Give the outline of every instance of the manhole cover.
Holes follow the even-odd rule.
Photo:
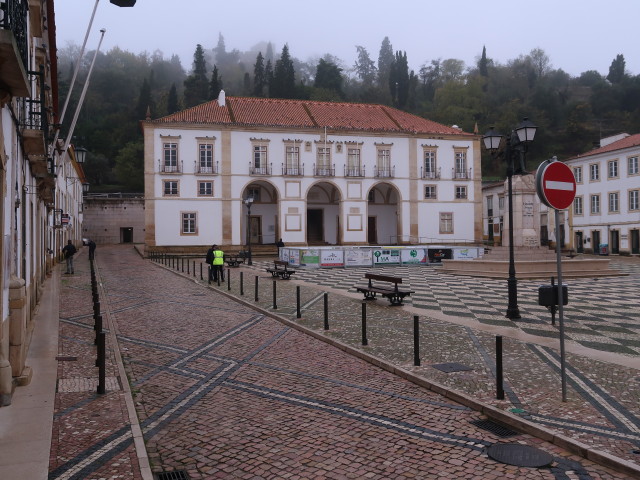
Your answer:
[[[518,444],[495,444],[487,449],[488,456],[498,462],[516,466],[537,468],[549,466],[553,461],[553,456],[546,452],[534,447]]]
[[[430,366],[444,372],[448,373],[473,370],[473,368],[467,366],[459,363],[452,362],[448,363],[434,364]]]

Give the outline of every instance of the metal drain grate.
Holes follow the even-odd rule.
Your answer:
[[[434,364],[430,366],[446,373],[458,372],[463,371],[469,371],[474,369],[467,366],[456,362],[447,363]]]
[[[518,432],[512,430],[508,428],[498,424],[490,420],[475,420],[469,422],[479,428],[480,428],[490,432],[501,438],[506,438],[518,435]]]
[[[174,471],[172,472],[163,472],[155,474],[156,480],[189,480],[188,474],[184,471]]]

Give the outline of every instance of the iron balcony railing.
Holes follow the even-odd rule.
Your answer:
[[[249,166],[249,174],[252,175],[271,175],[272,168],[270,163],[268,166],[256,166],[252,163],[250,163]]]
[[[327,177],[334,177],[335,175],[335,165],[318,165],[314,164],[313,168],[314,176]]]
[[[347,177],[365,177],[365,167],[363,166],[349,166],[345,165],[344,168],[344,176]]]
[[[181,161],[174,163],[173,162],[169,163],[164,163],[160,160],[158,160],[159,168],[160,173],[183,173],[183,162]]]
[[[467,170],[452,168],[452,178],[455,179],[471,179],[471,167]]]
[[[387,167],[382,167],[374,166],[374,177],[381,178],[394,178],[395,174],[395,166]]]
[[[284,165],[283,163],[282,168],[282,175],[285,176],[303,176],[304,174],[304,163],[302,166],[296,165]]]
[[[20,111],[19,123],[22,128],[30,130],[42,130],[45,139],[48,139],[49,129],[49,124],[48,113],[45,102],[46,102],[45,91],[44,67],[41,66],[38,72],[32,71],[28,71],[33,91],[39,91],[39,98],[22,98]],[[38,89],[33,88],[36,83],[38,84]]]
[[[205,165],[195,160],[195,164],[194,171],[198,174],[204,174],[215,175],[219,174],[219,169],[218,162],[215,162],[215,164],[209,165]]]
[[[442,178],[440,173],[441,169],[439,168],[436,170],[427,170],[426,171],[424,167],[421,167],[421,178],[426,179],[438,179]]]
[[[13,33],[20,56],[26,71],[28,67],[28,44],[27,40],[28,36],[27,22],[28,0],[4,0],[0,2],[0,28],[9,30]]]

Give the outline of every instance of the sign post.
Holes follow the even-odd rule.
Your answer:
[[[536,172],[536,188],[538,196],[545,205],[555,210],[556,238],[556,251],[558,286],[558,303],[560,338],[561,367],[562,401],[566,403],[566,371],[564,335],[563,296],[563,290],[561,252],[559,229],[560,216],[558,211],[567,209],[573,202],[576,192],[576,182],[572,170],[554,157],[541,163]]]

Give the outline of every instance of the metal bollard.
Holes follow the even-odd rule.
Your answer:
[[[415,315],[414,318],[414,366],[420,366],[421,364],[420,360],[419,343],[419,316]]]
[[[366,302],[362,302],[361,312],[362,318],[362,345],[368,345],[367,332]]]
[[[202,263],[200,263],[200,279],[203,280],[203,270]]]
[[[300,286],[296,286],[296,306],[297,304],[296,311],[296,318],[301,318],[301,303]]]
[[[106,336],[105,332],[99,332],[98,352],[99,368],[99,375],[97,391],[98,394],[105,394],[106,390],[105,379],[106,381]]]
[[[229,269],[227,269],[227,288],[229,292],[231,289],[231,280],[230,278],[231,274],[231,270]]]
[[[324,293],[323,297],[324,311],[324,330],[328,330],[329,329],[328,308],[328,293]]]
[[[502,400],[505,398],[503,386],[503,361],[502,357],[503,345],[503,338],[501,335],[497,335],[496,338],[496,398]]]
[[[277,285],[276,280],[273,280],[273,308],[274,310],[278,308],[277,305],[277,299],[276,301],[277,293]]]
[[[255,282],[254,295],[254,299],[257,303],[258,301],[258,289],[259,277],[257,276],[255,276]]]
[[[98,337],[100,332],[102,332],[103,328],[103,320],[101,315],[98,315],[95,320],[94,330],[96,331],[96,336],[94,340],[94,344],[97,345],[98,343]],[[98,366],[97,363],[96,366]]]
[[[243,273],[245,272],[240,272],[240,294],[241,296],[244,295],[243,277]]]

